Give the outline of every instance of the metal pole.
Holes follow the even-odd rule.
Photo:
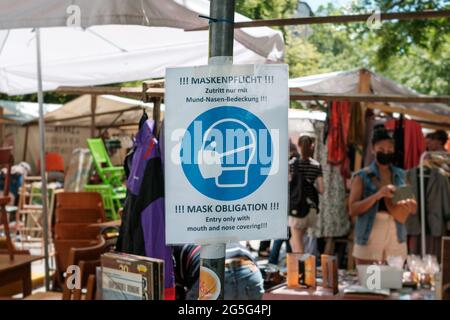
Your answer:
[[[97,95],[91,95],[91,138],[95,138],[96,124],[96,118],[97,100]]]
[[[235,0],[210,0],[210,18],[212,18],[209,29],[209,64],[232,64],[233,62],[234,20]],[[207,268],[215,273],[219,278],[221,286],[221,290],[217,300],[224,300],[224,276],[226,243],[219,243],[217,244],[203,244],[200,255],[201,261],[201,266]],[[201,270],[200,275],[200,284],[204,274]]]
[[[426,252],[426,234],[425,201],[425,197],[424,174],[424,170],[423,163],[425,158],[428,153],[429,152],[425,152],[421,155],[420,160],[420,200],[421,212],[420,210],[421,218],[421,252],[422,258],[425,256]]]
[[[234,35],[234,30],[233,26],[234,18],[235,0],[211,0],[210,5],[210,18],[220,20],[218,21],[211,20],[209,31],[209,57],[210,59],[209,64],[213,64],[218,59],[223,59],[227,63],[232,64]]]
[[[39,127],[40,149],[40,165],[42,185],[42,198],[43,216],[44,240],[45,272],[45,285],[46,291],[49,291],[49,270],[48,233],[49,228],[48,223],[47,191],[47,185],[45,167],[46,169],[45,152],[45,128],[43,100],[42,77],[41,52],[40,41],[40,29],[37,27],[36,32],[37,66],[38,93],[39,113]]]

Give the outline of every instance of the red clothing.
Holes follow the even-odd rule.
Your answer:
[[[422,128],[420,124],[413,120],[404,119],[404,169],[407,170],[419,166],[420,162],[420,157],[422,153],[426,151],[426,143],[425,138],[422,132]],[[397,120],[389,120],[385,125],[388,130],[392,130],[395,129],[396,123]]]
[[[345,101],[333,101],[329,114],[330,115],[329,122],[328,145],[328,163],[335,165],[342,164],[347,156],[347,143],[348,131],[350,123],[350,103]]]
[[[329,117],[329,127],[327,147],[328,147],[328,163],[341,166],[341,174],[345,177],[350,175],[349,167],[349,161],[347,153],[347,145],[350,125],[351,105],[348,101],[334,101],[330,107]]]

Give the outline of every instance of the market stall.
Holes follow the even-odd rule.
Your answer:
[[[137,2],[116,1],[104,7],[90,1],[79,1],[74,8],[84,15],[66,17],[67,7],[73,7],[71,2],[41,2],[39,8],[26,1],[19,3],[2,2],[0,9],[1,31],[0,35],[1,49],[2,76],[0,80],[0,91],[10,95],[37,92],[40,106],[39,114],[40,158],[42,180],[45,181],[45,140],[43,98],[43,90],[53,90],[65,85],[84,86],[138,80],[153,77],[161,76],[167,66],[189,65],[206,63],[208,38],[206,32],[187,34],[181,29],[208,25],[208,21],[197,16],[209,14],[209,2],[201,0],[160,2],[151,0]],[[235,62],[250,63],[282,60],[284,49],[281,33],[267,28],[256,29],[236,32]],[[42,187],[46,268],[46,289],[49,290],[48,257],[47,191],[45,182]],[[236,14],[236,21],[249,21],[246,17]],[[158,27],[158,32],[154,32],[151,27]],[[37,50],[27,50],[30,45]],[[131,32],[136,37],[128,37]],[[91,134],[95,126],[91,124]]]

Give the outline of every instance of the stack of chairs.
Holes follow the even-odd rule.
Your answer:
[[[99,193],[89,192],[61,192],[56,195],[56,216],[54,237],[54,241],[56,261],[57,276],[56,280],[58,284],[62,285],[63,274],[71,264],[70,253],[72,247],[76,249],[90,247],[98,245],[102,242],[101,231],[95,224],[105,222],[105,215],[102,198]]]

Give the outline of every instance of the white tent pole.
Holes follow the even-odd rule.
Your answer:
[[[48,232],[49,229],[48,222],[47,189],[47,185],[45,167],[46,169],[45,152],[45,124],[44,120],[42,78],[41,52],[40,39],[40,29],[37,27],[36,32],[37,66],[38,93],[39,113],[39,127],[40,149],[40,166],[42,185],[42,201],[43,213],[44,245],[45,267],[45,285],[46,291],[49,291],[49,260],[48,243],[49,245]]]

